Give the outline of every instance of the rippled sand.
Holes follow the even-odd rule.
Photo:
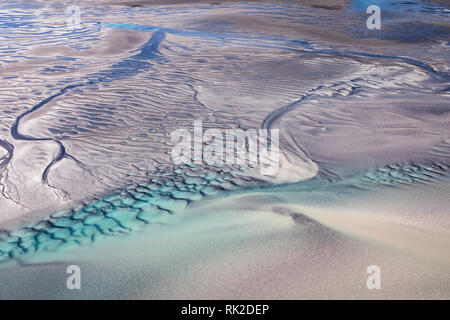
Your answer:
[[[0,102],[0,222],[2,226],[0,253],[2,264],[0,297],[5,298],[358,298],[370,299],[403,298],[449,298],[450,231],[448,202],[450,153],[449,60],[449,9],[428,2],[400,3],[389,1],[382,2],[382,30],[367,30],[366,2],[312,1],[191,3],[175,0],[169,7],[157,1],[105,1],[97,6],[81,1],[82,25],[73,31],[66,28],[65,2],[1,4],[0,41]],[[202,119],[205,128],[255,128],[280,129],[281,169],[274,177],[261,177],[244,167],[174,166],[170,158],[170,131],[191,127],[195,119]],[[66,266],[77,263],[83,270],[83,290],[75,292],[65,289]],[[375,264],[382,269],[382,290],[366,289],[366,267]]]

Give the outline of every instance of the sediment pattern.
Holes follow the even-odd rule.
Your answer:
[[[0,261],[8,261],[32,252],[55,251],[79,245],[86,245],[104,237],[125,235],[155,223],[168,223],[193,202],[208,197],[286,183],[299,183],[310,189],[317,182],[344,190],[352,187],[369,192],[375,188],[431,184],[447,176],[450,156],[450,139],[448,131],[450,74],[447,66],[442,64],[449,52],[445,37],[448,26],[438,21],[446,14],[439,6],[429,12],[432,21],[422,27],[421,36],[432,44],[427,54],[411,41],[400,41],[396,38],[400,27],[357,43],[354,37],[364,26],[344,22],[361,14],[356,9],[330,14],[328,10],[285,4],[225,4],[212,7],[192,7],[180,11],[175,8],[85,6],[82,27],[69,32],[60,18],[64,3],[45,6],[33,2],[30,9],[10,10],[8,3],[1,6],[9,13],[0,22],[0,27],[14,30],[0,38],[2,78],[5,83],[1,90],[0,157],[0,213],[9,219],[44,208],[59,206],[69,207],[20,228],[2,232],[0,243]],[[202,119],[204,128],[280,129],[281,151],[286,160],[276,177],[260,179],[244,167],[174,166],[170,158],[170,132],[180,128],[190,129],[196,119]],[[332,32],[342,33],[341,45],[334,43]],[[313,181],[301,181],[314,175],[316,166],[320,169]],[[331,26],[317,25],[322,16]],[[48,20],[40,20],[36,12],[47,14]],[[412,19],[420,19],[423,11],[417,11]],[[400,22],[407,18],[399,13]],[[306,174],[291,174],[303,170]]]

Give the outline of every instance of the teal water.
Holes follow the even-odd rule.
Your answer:
[[[352,176],[340,181],[330,182],[323,179],[314,179],[308,182],[282,186],[273,186],[262,183],[257,189],[240,179],[238,169],[234,172],[213,172],[205,173],[194,166],[183,166],[175,170],[183,174],[161,173],[158,178],[152,179],[150,183],[128,187],[122,191],[74,208],[54,213],[48,218],[4,234],[0,247],[1,260],[5,262],[11,259],[21,259],[23,255],[44,251],[53,252],[90,244],[107,237],[122,236],[141,230],[150,224],[170,224],[171,216],[181,214],[185,208],[195,201],[200,201],[205,197],[211,197],[215,194],[222,197],[232,194],[243,194],[257,192],[280,195],[287,191],[296,190],[299,194],[317,190],[327,193],[347,196],[353,192],[372,191],[377,187],[397,187],[436,182],[447,177],[448,166],[443,163],[425,165],[409,164],[398,164],[367,172],[363,175]]]

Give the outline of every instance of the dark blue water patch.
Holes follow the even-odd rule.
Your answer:
[[[374,0],[352,0],[350,10],[355,11],[366,11],[367,7],[372,5],[376,5],[381,8],[381,13],[386,12],[392,12],[401,13],[410,12],[414,11],[419,12],[420,8],[423,7],[423,2],[416,0],[382,0],[372,1]]]
[[[62,131],[57,129],[51,128],[47,129],[52,133],[54,134],[58,134],[57,135],[62,133]]]
[[[394,22],[382,24],[381,29],[370,30],[366,28],[355,34],[361,38],[371,38],[409,43],[435,42],[440,40],[445,41],[450,41],[450,26],[441,25],[419,21],[407,21],[409,22],[394,23]]]
[[[364,11],[371,5],[375,5],[379,6],[382,11],[403,11],[409,9],[417,8],[423,4],[418,0],[379,0],[375,1],[371,0],[352,0],[350,9],[356,11]]]
[[[9,21],[5,23],[0,23],[0,29],[6,29],[31,28],[36,27],[36,23],[32,21],[28,21],[24,20],[25,21]]]
[[[75,61],[78,59],[71,57],[61,56],[57,56],[56,58],[63,61]]]
[[[88,133],[92,131],[85,128],[83,128],[77,125],[76,127],[76,131],[82,133]]]
[[[381,13],[394,13],[401,14],[408,13],[419,14],[424,13],[438,15],[444,15],[448,14],[443,6],[438,3],[432,1],[410,0],[379,0],[375,1],[371,0],[352,0],[350,8],[351,11],[361,12],[365,12],[367,8],[371,5],[376,5],[381,8]]]

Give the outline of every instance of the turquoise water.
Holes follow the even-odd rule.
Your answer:
[[[179,215],[191,203],[216,194],[242,194],[256,192],[283,194],[284,190],[288,191],[297,190],[300,194],[310,191],[321,190],[325,193],[340,194],[347,196],[353,192],[362,190],[366,192],[380,186],[395,187],[427,183],[432,183],[447,176],[448,166],[443,163],[431,165],[398,164],[368,172],[361,176],[355,176],[332,183],[318,179],[293,185],[275,187],[269,186],[251,187],[231,172],[223,173],[210,172],[206,174],[194,166],[178,168],[182,175],[163,173],[149,183],[126,188],[120,192],[71,209],[57,212],[46,219],[13,231],[3,235],[3,240],[0,246],[2,262],[16,258],[20,260],[22,255],[42,251],[52,252],[90,244],[109,236],[123,236],[141,230],[150,224],[165,224],[170,223],[172,215]]]

